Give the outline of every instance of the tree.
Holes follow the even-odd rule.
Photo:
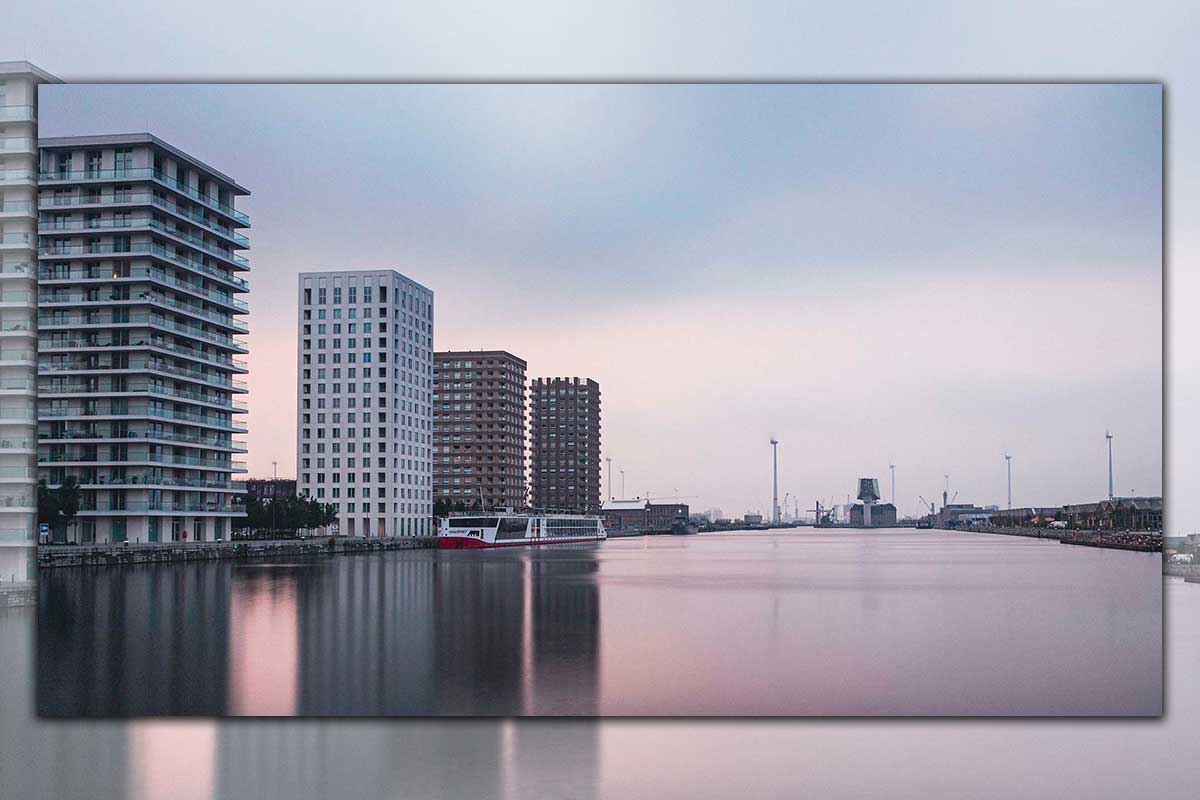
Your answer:
[[[66,476],[58,487],[51,489],[44,478],[38,481],[38,522],[49,526],[52,533],[52,539],[58,541],[65,540],[65,530],[74,521],[79,509],[79,487],[77,479],[73,476]]]

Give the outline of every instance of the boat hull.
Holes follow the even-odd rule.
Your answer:
[[[508,540],[500,542],[490,542],[476,537],[460,536],[438,536],[438,549],[485,549],[520,546],[537,546],[599,542],[604,541],[604,537],[569,538],[555,538]]]

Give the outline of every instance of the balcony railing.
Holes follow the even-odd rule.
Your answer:
[[[245,515],[245,504],[226,504],[199,502],[145,501],[133,501],[115,502],[110,499],[97,499],[94,503],[81,500],[80,512],[97,511],[144,511],[225,513],[237,515]]]
[[[41,182],[92,180],[154,180],[209,207],[222,212],[244,224],[249,224],[249,217],[236,209],[204,193],[153,168],[126,168],[122,169],[73,171],[65,170],[57,170],[40,173]]]
[[[169,341],[162,336],[140,337],[132,337],[125,342],[110,337],[105,339],[74,336],[65,337],[52,335],[39,341],[39,350],[43,352],[55,349],[116,348],[156,348],[216,365],[245,371],[247,367],[243,360],[235,359],[223,354],[211,353],[194,348],[185,347]]]
[[[196,260],[175,253],[162,246],[148,242],[133,242],[124,247],[110,244],[61,245],[57,244],[39,247],[39,256],[53,258],[80,255],[130,255],[149,254],[233,285],[244,291],[248,291],[248,282],[230,273]],[[247,260],[239,256],[243,265],[248,265]],[[96,277],[107,277],[103,274]]]
[[[110,363],[70,362],[62,362],[49,359],[40,359],[38,365],[39,374],[52,374],[58,372],[94,372],[117,371],[138,371],[149,370],[166,374],[172,377],[185,377],[212,385],[244,391],[248,388],[246,382],[232,379],[227,375],[215,373],[209,373],[169,363],[160,359],[131,359],[127,366],[115,366]]]
[[[27,214],[36,211],[38,205],[29,201],[0,200],[0,213],[23,213]]]
[[[147,325],[162,328],[232,348],[246,350],[246,345],[230,336],[203,330],[197,327],[175,322],[157,314],[131,314],[124,317],[106,317],[90,318],[74,316],[59,316],[53,315],[39,316],[38,327],[44,329],[67,326],[72,327],[96,327],[107,328],[124,325]]]
[[[223,407],[244,412],[248,407],[245,402],[233,400],[229,397],[224,395],[185,391],[151,383],[136,382],[122,388],[90,386],[82,384],[52,384],[44,385],[38,390],[43,394],[91,394],[108,396],[113,395],[147,393],[184,399]]]
[[[132,266],[126,275],[116,275],[106,270],[68,270],[42,269],[37,272],[38,281],[130,281],[134,279],[145,278],[199,295],[210,301],[234,308],[243,313],[251,310],[244,300],[238,300],[234,296],[198,286],[190,281],[183,281],[154,266]],[[53,287],[46,287],[51,293],[38,296],[38,302],[86,302],[100,300],[134,300],[134,297],[123,297],[114,291],[107,296],[90,297],[84,294],[55,291]],[[151,293],[147,291],[136,300],[148,300]]]
[[[157,463],[188,466],[209,467],[236,472],[246,470],[246,462],[224,460],[191,456],[168,455],[155,453],[130,454],[123,458],[101,458],[97,456],[87,457],[80,453],[65,453],[59,452],[38,456],[39,464],[70,463],[106,465],[124,465],[148,463]]]
[[[0,153],[27,152],[36,151],[38,145],[32,138],[10,137],[8,138],[0,138]]]
[[[18,478],[31,479],[36,477],[36,469],[26,466],[0,466],[0,478]]]
[[[13,169],[2,169],[0,172],[0,183],[33,183],[36,179],[37,172],[31,170]]]
[[[36,296],[33,292],[21,290],[13,290],[0,292],[0,302],[9,302],[30,303],[34,302]]]
[[[69,292],[63,292],[55,294],[45,293],[38,295],[39,304],[53,304],[57,303],[78,304],[100,303],[109,304],[113,302],[142,303],[168,308],[232,328],[242,333],[249,332],[247,324],[229,315],[206,310],[199,306],[174,300],[156,292],[141,293],[135,298],[131,297],[119,301],[112,297],[84,298],[87,296]]]
[[[51,441],[83,441],[90,440],[111,441],[140,440],[158,442],[184,443],[191,445],[226,449],[238,452],[247,452],[247,446],[243,443],[215,436],[208,436],[162,431],[146,431],[130,430],[118,435],[87,430],[83,431],[64,430],[56,433],[47,432],[38,434],[39,443]],[[23,449],[29,445],[18,445],[13,449]],[[19,442],[27,442],[30,440],[12,440]]]
[[[109,412],[87,410],[82,408],[42,408],[35,414],[34,419],[47,419],[55,417],[107,417],[142,419],[147,417],[172,420],[209,426],[241,433],[247,432],[247,428],[244,424],[214,416],[147,407],[137,408],[130,408],[124,411]],[[21,419],[19,415],[13,419]]]
[[[250,241],[247,237],[226,226],[159,196],[149,193],[138,193],[122,192],[107,195],[70,197],[59,195],[45,195],[39,206],[42,211],[73,206],[118,205],[122,206],[151,204],[162,208],[178,216],[183,217],[196,224],[230,239],[244,247],[249,247]]]
[[[162,476],[132,475],[125,476],[98,476],[80,481],[80,486],[84,488],[124,486],[151,486],[176,487],[175,491],[181,489],[208,490],[219,489],[239,491],[245,491],[245,481],[217,481],[183,478],[179,479]]]
[[[34,106],[30,105],[0,105],[0,121],[10,122],[27,121],[36,121],[36,111]]]

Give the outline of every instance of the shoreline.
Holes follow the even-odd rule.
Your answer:
[[[212,542],[183,542],[128,544],[40,545],[37,549],[38,570],[86,566],[122,566],[136,564],[236,559],[246,560],[298,555],[333,555],[436,548],[436,537],[420,537],[364,538],[334,537],[331,545],[329,536],[304,539],[243,540]]]

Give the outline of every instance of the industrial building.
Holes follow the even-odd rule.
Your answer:
[[[677,518],[681,516],[685,519],[689,517],[689,506],[684,503],[655,503],[639,498],[629,500],[610,500],[604,503],[601,511],[606,529],[613,531],[664,531],[671,530]]]
[[[531,438],[531,495],[533,508],[596,514],[601,508],[601,387],[594,379],[576,378],[538,378],[532,382],[530,398]]]
[[[469,507],[481,503],[483,509],[525,509],[528,504],[525,476],[526,420],[526,361],[506,351],[447,351],[434,353],[434,396],[433,401],[434,461],[433,486],[436,499],[465,503]]]
[[[850,509],[849,523],[851,527],[894,527],[897,523],[897,512],[895,506],[891,503],[872,504],[870,514],[870,524],[865,524],[864,519],[864,505],[860,503],[853,505]]]
[[[297,424],[298,492],[338,508],[338,533],[351,536],[384,537],[432,534],[432,491],[433,291],[391,269],[302,272],[298,281]]]
[[[234,477],[246,468],[231,457],[246,447],[232,437],[248,430],[238,417],[248,409],[236,396],[246,391],[244,353],[246,303],[248,260],[239,253],[249,247],[249,217],[234,205],[250,192],[224,173],[150,134],[42,138],[39,182],[38,473],[53,488],[70,475],[80,481],[80,508],[73,538],[81,542],[208,540],[226,538],[232,522],[245,513],[239,498],[246,486]]]

